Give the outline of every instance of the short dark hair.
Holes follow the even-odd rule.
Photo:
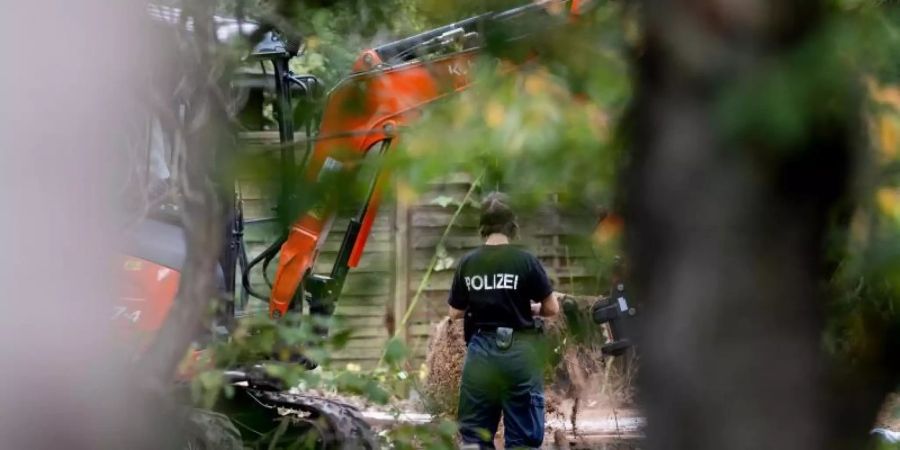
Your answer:
[[[481,206],[480,219],[479,223],[481,236],[486,237],[494,233],[501,233],[511,238],[515,238],[518,231],[517,217],[509,205],[509,200],[507,195],[496,191],[486,195],[482,201]]]

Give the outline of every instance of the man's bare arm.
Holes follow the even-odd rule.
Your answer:
[[[553,292],[540,302],[540,306],[539,315],[543,317],[551,317],[557,315],[559,312],[559,306],[558,297],[564,296],[564,294],[557,292]]]
[[[454,319],[459,319],[464,317],[465,311],[463,310],[457,309],[451,306],[450,305],[448,314],[452,321]]]

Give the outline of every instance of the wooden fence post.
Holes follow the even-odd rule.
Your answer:
[[[408,342],[409,336],[409,326],[402,323],[402,319],[407,310],[409,297],[409,201],[399,194],[396,201],[394,232],[394,279],[393,312],[394,327],[403,326],[402,334],[398,334],[404,342]]]

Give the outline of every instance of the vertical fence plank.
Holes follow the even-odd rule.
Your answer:
[[[395,242],[394,253],[394,276],[395,280],[394,289],[393,310],[385,312],[393,315],[392,322],[395,326],[399,326],[408,306],[409,294],[409,207],[407,200],[398,196],[395,209],[394,238]],[[410,335],[408,327],[404,327],[400,332],[399,336],[407,343]]]

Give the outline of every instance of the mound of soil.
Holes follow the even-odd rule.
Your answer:
[[[452,321],[447,316],[433,327],[427,347],[426,365],[427,369],[423,392],[426,403],[426,408],[430,413],[447,417],[454,417],[457,407],[461,375],[466,349],[463,330],[463,320]]]

